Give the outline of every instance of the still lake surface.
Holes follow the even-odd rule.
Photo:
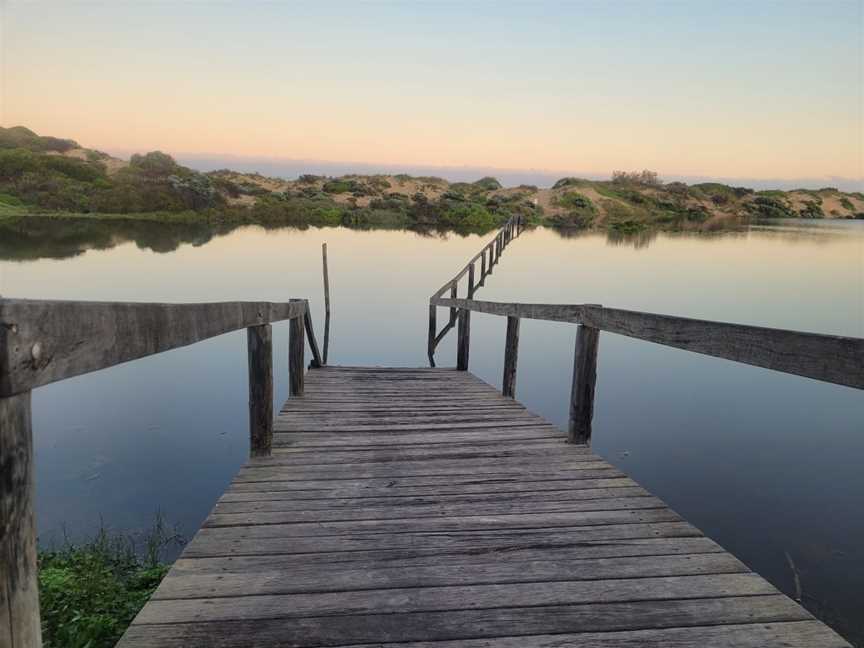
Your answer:
[[[806,605],[850,637],[864,633],[864,392],[715,359],[604,333],[600,343],[593,447],[787,593],[795,594],[791,561],[799,572]],[[324,337],[320,244],[328,242],[332,294],[331,364],[425,365],[428,296],[464,265],[492,235],[424,234],[413,232],[243,227],[235,230],[155,224],[36,221],[28,227],[0,230],[0,294],[9,297],[170,302],[310,298],[319,341]],[[100,523],[130,533],[147,526],[158,509],[188,537],[198,527],[247,455],[246,333],[241,331],[171,352],[37,389],[33,396],[38,526],[43,545],[93,531]],[[594,232],[565,233],[543,228],[527,231],[510,246],[477,297],[488,300],[602,304],[613,307],[864,338],[864,221],[776,221],[733,232],[647,235],[619,240]],[[556,424],[565,426],[575,325],[523,321],[516,397]],[[505,319],[477,314],[472,317],[471,370],[489,383],[501,385]],[[287,323],[273,326],[278,405],[287,397]],[[438,365],[455,365],[455,334],[439,346]]]

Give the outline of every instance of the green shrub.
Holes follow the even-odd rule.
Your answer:
[[[840,199],[841,206],[850,211],[854,211],[854,205],[847,197],[843,196]]]
[[[94,539],[79,545],[67,544],[58,550],[39,552],[39,568],[40,606],[45,648],[112,648],[156,588],[169,568],[159,561],[165,548],[181,541],[177,535],[168,531],[161,516],[157,515],[153,528],[143,536],[143,547],[138,549],[134,538],[109,533],[103,527]]]
[[[801,218],[812,219],[820,219],[825,217],[820,202],[812,201],[804,201],[804,207],[797,212]]]
[[[503,188],[501,184],[496,178],[487,176],[480,179],[473,183],[475,187],[483,191],[492,191]]]
[[[771,195],[765,195],[765,192],[761,192],[751,201],[745,204],[745,208],[752,215],[765,218],[793,218],[798,215],[783,202],[775,198],[776,192],[771,192]]]

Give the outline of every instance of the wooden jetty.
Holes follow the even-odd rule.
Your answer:
[[[849,644],[622,472],[589,450],[600,330],[857,388],[864,388],[864,340],[694,320],[585,305],[506,304],[473,299],[509,243],[522,231],[519,221],[510,221],[469,265],[430,299],[429,361],[446,332],[458,329],[456,368],[328,367],[319,353],[307,303],[133,304],[0,300],[0,648],[38,648],[41,644],[36,577],[30,391],[42,385],[243,328],[248,329],[250,458],[119,643],[122,648],[222,647],[485,648],[634,648],[643,646],[777,648],[834,648]],[[577,323],[569,430],[565,434],[515,401],[520,319],[524,317]],[[468,373],[471,311],[506,316],[505,366],[500,390]],[[271,321],[289,320],[290,398],[274,418]],[[451,309],[443,330],[435,330],[438,307]],[[458,298],[458,281],[468,280],[467,298]],[[313,357],[308,372],[303,359],[307,343]]]

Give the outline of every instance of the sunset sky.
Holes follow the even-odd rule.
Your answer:
[[[0,123],[78,140],[82,144],[116,153],[160,149],[176,154],[205,154],[400,165],[464,166],[602,173],[615,169],[653,168],[665,176],[681,175],[732,178],[862,178],[862,2],[639,2],[285,2],[281,3],[171,2],[7,2],[2,5],[2,71]]]

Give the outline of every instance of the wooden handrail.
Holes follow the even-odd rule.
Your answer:
[[[516,318],[576,323],[592,328],[672,347],[836,384],[864,389],[864,339],[703,320],[603,307],[598,305],[572,305],[492,302],[479,300],[432,298],[431,305]]]
[[[1,299],[0,304],[0,397],[6,397],[57,381],[187,345],[236,330],[304,316],[307,310],[306,299],[285,303],[255,302],[229,302],[185,304],[56,301]]]
[[[431,300],[438,300],[449,290],[451,299],[457,299],[458,283],[467,274],[469,278],[467,291],[468,297],[472,298],[477,289],[484,286],[486,277],[491,274],[500,257],[501,253],[508,243],[522,232],[523,223],[521,216],[513,216],[500,228],[493,239],[478,253],[472,257],[460,272],[459,272],[434,293]],[[467,312],[461,314],[456,307],[450,309],[449,320],[439,333],[437,329],[437,313],[435,305],[430,305],[427,347],[428,360],[431,367],[435,366],[435,351],[439,343],[459,321],[459,337],[460,341],[457,353],[458,357],[457,366],[460,368],[467,367],[468,355],[468,341],[470,337],[470,318]],[[480,276],[475,279],[475,264],[480,259]]]

